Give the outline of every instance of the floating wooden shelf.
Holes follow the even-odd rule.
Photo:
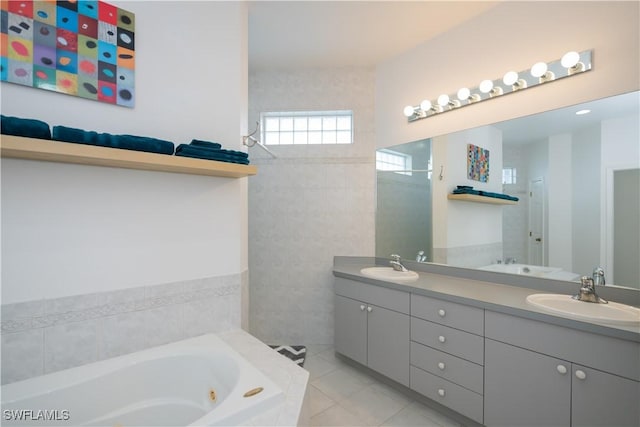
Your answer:
[[[451,200],[458,200],[479,203],[491,204],[506,205],[513,205],[517,204],[517,201],[503,199],[490,197],[471,194],[448,194],[447,198]]]
[[[239,178],[258,174],[255,166],[169,155],[72,143],[5,135],[1,135],[0,144],[1,157],[101,166],[200,175],[235,178]]]

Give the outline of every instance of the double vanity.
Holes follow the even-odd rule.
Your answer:
[[[411,265],[408,272],[391,270],[381,258],[336,257],[334,264],[335,288],[335,351],[479,424],[493,426],[640,426],[640,312],[634,307],[619,305],[628,314],[619,314],[613,305],[603,312],[582,311],[572,304],[596,305],[571,299],[565,295],[553,295],[544,288],[513,286],[485,275],[479,280],[460,274],[446,274],[447,268]]]

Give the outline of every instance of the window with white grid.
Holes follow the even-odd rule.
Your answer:
[[[516,168],[512,167],[505,167],[502,171],[502,184],[516,184],[517,177],[517,173]]]
[[[297,145],[320,144],[351,144],[353,140],[353,111],[301,111],[299,112],[269,112],[261,113],[262,142],[267,145]]]
[[[412,156],[392,150],[384,149],[376,151],[376,169],[383,171],[393,171],[399,174],[408,175],[412,175]]]

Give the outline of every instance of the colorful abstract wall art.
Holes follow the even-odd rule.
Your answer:
[[[37,88],[133,108],[135,97],[134,83],[135,69],[135,14],[101,1],[80,0],[70,1],[35,0],[1,0],[1,47],[0,80]]]
[[[474,180],[482,182],[488,182],[489,178],[489,150],[487,150],[472,144],[467,144],[467,164],[468,178]]]

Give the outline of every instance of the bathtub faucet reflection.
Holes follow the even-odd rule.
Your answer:
[[[391,254],[390,256],[391,260],[389,263],[393,268],[394,270],[399,271],[406,272],[408,271],[405,266],[401,263],[401,259],[400,255],[395,254]]]
[[[592,277],[592,278],[594,285],[602,285],[602,286],[606,285],[604,269],[601,267],[597,267],[593,270]]]

